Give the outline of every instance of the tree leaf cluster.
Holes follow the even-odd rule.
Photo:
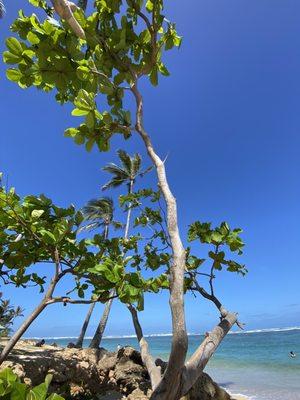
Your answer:
[[[52,375],[47,375],[44,382],[39,385],[32,388],[21,382],[17,375],[9,368],[4,368],[0,373],[0,397],[4,400],[64,400],[62,397],[54,393],[48,395],[48,390],[52,379]]]

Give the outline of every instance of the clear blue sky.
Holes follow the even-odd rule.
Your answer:
[[[299,265],[300,219],[300,111],[300,2],[293,0],[229,0],[225,1],[207,0],[167,1],[166,13],[170,19],[176,21],[178,30],[184,37],[182,49],[168,54],[167,64],[171,72],[171,77],[162,79],[157,89],[144,85],[146,124],[162,157],[169,153],[167,167],[170,183],[178,199],[179,215],[182,232],[195,219],[210,220],[216,223],[226,220],[233,226],[241,226],[244,230],[243,237],[247,245],[243,259],[249,270],[247,278],[240,278],[227,273],[220,275],[217,287],[218,293],[228,307],[239,312],[248,329],[267,327],[300,325],[300,304],[299,295],[300,273]],[[0,168],[21,194],[44,192],[63,206],[72,202],[80,208],[88,199],[99,195],[99,187],[108,178],[100,172],[101,166],[115,158],[114,151],[121,146],[128,151],[145,152],[137,137],[126,143],[114,139],[111,154],[88,153],[63,136],[63,130],[77,122],[70,115],[70,107],[60,107],[51,96],[32,89],[24,91],[5,79],[5,65],[0,64],[0,95],[1,103]],[[28,333],[34,335],[65,335],[77,333],[86,312],[86,306],[61,307],[52,305],[35,323]],[[171,329],[166,295],[147,298],[146,309],[141,318],[147,332],[167,332]],[[210,328],[217,319],[215,310],[200,299],[188,297],[186,303],[188,330],[195,332]],[[132,329],[127,310],[115,302],[108,328],[107,334],[131,333]],[[36,289],[18,290],[4,287],[4,293],[28,312],[40,297]],[[4,48],[4,38],[10,35],[8,28],[21,4],[28,13],[31,8],[26,1],[6,0],[7,16],[0,22],[1,52]],[[94,325],[102,311],[99,305],[93,320]]]

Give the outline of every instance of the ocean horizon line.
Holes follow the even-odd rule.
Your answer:
[[[300,326],[294,326],[296,327],[272,328],[258,329],[248,330],[232,331],[228,333],[229,335],[238,334],[244,334],[263,333],[280,332],[284,332],[296,330],[300,330]],[[69,335],[71,336],[33,336],[23,337],[23,339],[35,339],[33,340],[41,339],[50,340],[77,339],[79,336],[75,336]],[[136,338],[135,334],[130,335],[112,335],[104,336],[103,339],[123,339]],[[152,334],[147,334],[143,336],[149,338],[154,337],[171,337],[173,333],[156,333]],[[204,336],[204,333],[188,333],[188,336]],[[85,336],[87,337],[84,339],[91,340],[92,336]]]

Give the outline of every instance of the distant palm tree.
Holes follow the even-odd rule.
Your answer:
[[[113,200],[108,197],[102,197],[102,198],[90,200],[87,204],[83,209],[84,221],[88,222],[88,224],[83,226],[80,230],[88,230],[100,228],[104,228],[103,235],[104,239],[108,239],[109,226],[114,223],[113,218],[114,207],[113,206]],[[77,347],[81,348],[83,343],[87,328],[96,303],[92,303],[90,306],[84,322],[82,326],[80,334],[76,343]]]
[[[2,0],[0,0],[0,18],[1,18],[3,17],[5,12],[5,8],[4,4]]]
[[[108,172],[113,175],[112,179],[102,186],[102,191],[111,188],[115,188],[120,186],[126,184],[128,188],[128,194],[132,193],[135,182],[138,177],[142,177],[153,168],[151,167],[143,171],[141,169],[141,165],[142,161],[141,156],[137,153],[132,157],[127,153],[123,150],[118,150],[117,153],[122,164],[119,166],[113,163],[110,163],[103,168],[104,171]],[[126,226],[125,227],[124,237],[127,238],[130,224],[131,210],[130,203],[128,207]]]
[[[128,188],[128,194],[131,194],[137,177],[141,177],[151,169],[151,167],[144,171],[141,171],[141,164],[142,160],[140,155],[136,153],[132,158],[123,150],[118,150],[117,154],[120,160],[120,166],[113,163],[110,163],[103,168],[103,170],[112,174],[112,179],[105,184],[101,189],[104,190],[111,188],[115,188],[120,186],[126,184]],[[99,348],[106,326],[113,300],[111,298],[106,304],[103,314],[89,347],[92,348]],[[129,202],[127,213],[127,219],[124,232],[124,238],[126,239],[128,235],[131,217],[131,205]],[[112,295],[115,294],[113,290]]]
[[[112,198],[108,197],[101,197],[103,198],[93,199],[88,201],[87,205],[83,207],[84,222],[85,221],[89,222],[80,229],[82,230],[93,230],[99,228],[104,228],[103,235],[106,239],[108,235],[108,230],[110,225],[115,223],[113,220],[114,207]]]

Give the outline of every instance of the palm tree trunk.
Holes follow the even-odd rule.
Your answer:
[[[131,204],[130,202],[128,206],[127,219],[124,234],[124,238],[127,239],[129,231],[131,216]],[[132,194],[133,190],[134,182],[135,181],[131,180],[130,181],[129,187],[128,194]]]
[[[83,342],[86,332],[88,326],[90,321],[91,316],[95,307],[95,304],[97,303],[92,303],[90,306],[81,330],[80,334],[76,343],[76,347],[81,348],[82,348]]]
[[[96,303],[92,303],[90,306],[87,314],[83,324],[81,330],[80,334],[76,343],[76,347],[81,348],[82,348],[84,338],[90,321],[91,316],[95,307]],[[108,238],[109,228],[109,227],[106,223],[104,230],[104,238],[106,239]],[[93,348],[90,343],[90,348]]]
[[[93,337],[93,338],[90,343],[89,348],[96,349],[100,347],[100,344],[102,340],[103,334],[105,330],[107,323],[112,304],[113,300],[112,298],[105,304],[105,308],[100,321]],[[114,295],[114,290],[110,293]]]
[[[113,300],[113,298],[112,298],[106,303],[105,308],[100,321],[98,325],[92,340],[90,343],[89,348],[96,349],[100,347],[101,342],[107,323],[110,311],[112,306]],[[127,218],[124,233],[124,238],[127,239],[129,231],[130,224],[131,218],[131,203],[129,203],[129,206],[127,214]],[[130,180],[129,188],[128,192],[130,195],[133,191],[134,180]],[[115,290],[111,290],[111,296],[115,296]]]

